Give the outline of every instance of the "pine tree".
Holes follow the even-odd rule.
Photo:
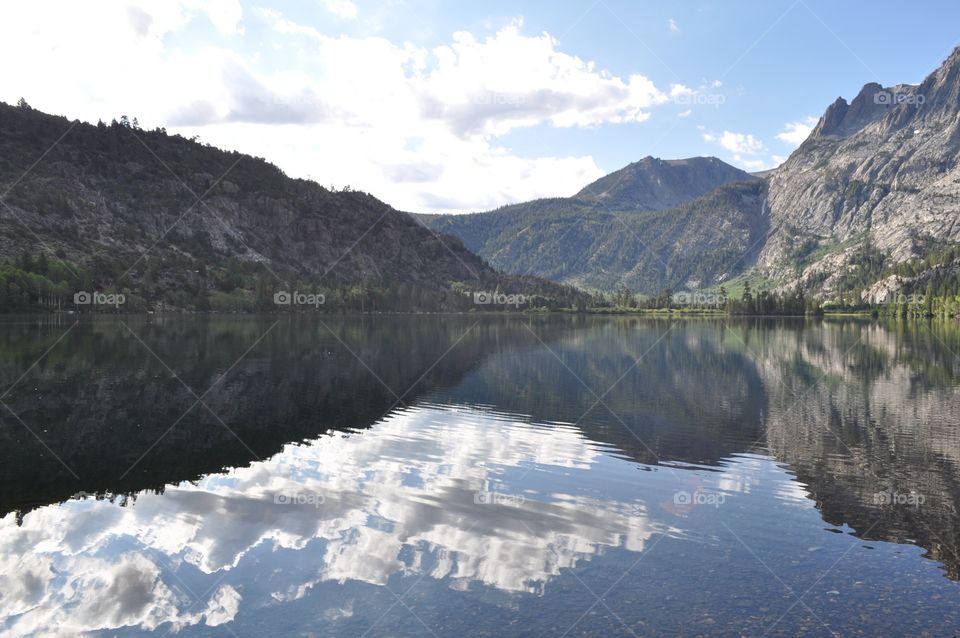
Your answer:
[[[20,269],[26,272],[34,272],[35,266],[34,260],[32,255],[28,251],[24,250],[21,255],[19,265]]]
[[[273,297],[272,287],[267,275],[261,273],[257,277],[255,284],[254,302],[255,306],[258,310],[265,310],[272,307]]]

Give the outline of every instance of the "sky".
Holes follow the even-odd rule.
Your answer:
[[[160,127],[220,147],[266,158],[292,176],[312,179],[326,186],[364,190],[400,209],[415,212],[472,212],[539,197],[571,195],[596,178],[649,155],[665,159],[712,155],[749,171],[777,166],[801,143],[826,107],[839,96],[851,99],[864,83],[918,83],[960,44],[960,4],[954,0],[913,2],[812,0],[689,0],[682,2],[623,0],[473,2],[426,0],[208,0],[104,0],[87,3],[35,1],[0,5],[0,100],[11,103],[23,96],[34,108],[91,122],[129,116],[146,128]]]

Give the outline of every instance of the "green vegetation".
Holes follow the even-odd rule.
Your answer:
[[[887,255],[872,244],[869,233],[863,239],[859,240],[860,244],[851,256],[847,259],[848,267],[838,279],[836,284],[838,290],[836,297],[841,304],[847,303],[854,304],[859,303],[859,295],[862,290],[880,279],[888,259]],[[845,248],[853,244],[855,240],[844,242]]]
[[[590,289],[612,291],[621,285],[651,296],[666,288],[706,287],[747,270],[766,230],[767,221],[762,213],[766,186],[762,179],[725,185],[676,209],[656,211],[618,211],[572,198],[538,200],[485,213],[450,216],[419,216],[422,221],[436,230],[460,237],[466,246],[489,260],[493,266],[509,272],[530,273]]]
[[[585,308],[593,304],[589,294],[536,277],[514,277],[497,272],[453,237],[436,234],[368,194],[347,188],[335,191],[306,180],[291,179],[262,159],[224,151],[159,130],[143,131],[133,116],[91,126],[42,113],[23,103],[19,108],[0,103],[0,183],[13,185],[4,198],[4,214],[0,218],[0,312],[35,310],[248,312],[321,309],[330,312],[405,312],[468,311],[476,308],[471,291],[504,291],[525,296],[533,308]],[[273,294],[302,292],[323,304],[274,304]],[[108,303],[74,303],[75,293],[112,295]],[[45,159],[25,173],[24,157]]]
[[[883,271],[882,276],[888,276],[894,274],[907,278],[915,277],[923,273],[955,264],[960,258],[960,245],[943,246],[932,249],[924,259],[908,261],[889,267]]]
[[[767,291],[771,291],[782,283],[753,272],[743,273],[726,281],[721,284],[704,289],[704,293],[717,293],[729,298],[739,298],[743,295],[744,291],[748,288],[755,294]]]
[[[103,267],[93,270],[60,260],[49,262],[43,254],[36,258],[25,251],[15,263],[0,263],[0,309],[9,312],[61,311],[67,310],[101,312],[140,312],[148,310],[182,310],[247,313],[284,311],[359,312],[409,312],[495,310],[584,310],[603,301],[574,288],[539,279],[504,276],[490,292],[495,295],[503,290],[523,296],[523,304],[478,306],[473,295],[482,290],[463,282],[450,282],[448,289],[437,290],[405,282],[376,286],[363,283],[325,288],[308,280],[297,281],[293,286],[280,285],[271,277],[258,272],[254,265],[232,260],[222,267],[198,270],[191,286],[169,288],[157,282],[157,270],[176,268],[178,264],[150,262],[139,288],[133,289],[120,274]],[[276,304],[275,294],[316,294],[314,304]],[[108,296],[118,302],[98,304],[90,299],[93,293]],[[104,287],[102,281],[126,281],[126,286]]]
[[[628,288],[620,287],[609,295],[603,297],[604,306],[597,310],[609,312],[615,311],[632,312],[674,312],[682,314],[716,314],[773,316],[777,315],[798,316],[809,314],[820,314],[820,307],[799,288],[788,294],[777,293],[767,290],[754,291],[749,280],[744,280],[736,295],[729,294],[725,286],[720,286],[713,291],[675,292],[669,289],[662,290],[656,295],[638,299]]]

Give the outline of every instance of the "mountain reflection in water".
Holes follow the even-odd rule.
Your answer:
[[[957,571],[958,390],[955,328],[917,326],[907,331],[865,323],[666,321],[558,317],[529,319],[467,318],[299,319],[204,318],[155,321],[100,319],[76,325],[4,400],[77,475],[76,479],[12,417],[3,420],[0,544],[0,629],[18,635],[86,632],[220,634],[450,635],[619,634],[731,633],[785,635],[895,626],[910,634],[957,624]],[[4,386],[12,384],[70,325],[4,324]],[[204,410],[165,365],[199,394],[213,384]],[[882,494],[923,496],[921,504],[884,500]]]

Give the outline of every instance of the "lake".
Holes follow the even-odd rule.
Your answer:
[[[583,316],[336,317],[302,316],[4,317],[0,323],[2,387],[0,429],[0,630],[3,635],[352,636],[792,636],[955,635],[960,622],[960,327],[939,323],[885,324],[865,320],[665,319]]]

